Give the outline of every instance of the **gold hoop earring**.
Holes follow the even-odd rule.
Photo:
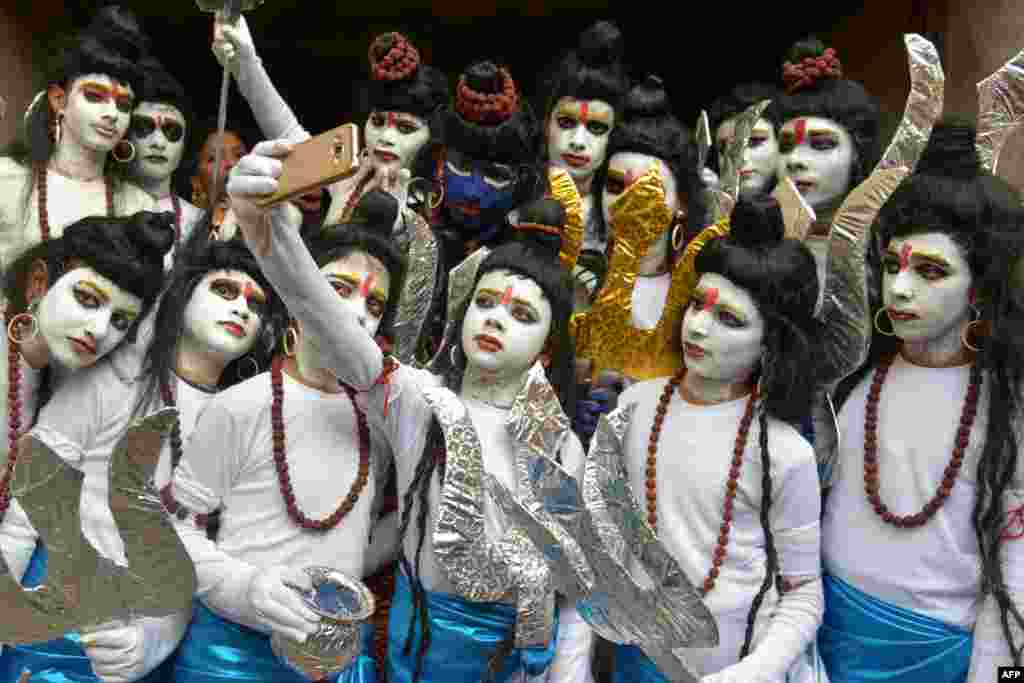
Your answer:
[[[12,317],[7,326],[7,333],[9,341],[15,345],[20,345],[33,339],[39,334],[39,327],[38,320],[34,314],[30,312],[23,312]],[[26,325],[31,326],[31,332],[23,337],[19,337],[17,333]]]
[[[673,252],[679,252],[683,247],[685,243],[685,232],[682,223],[676,223],[672,230],[671,241]]]
[[[283,342],[283,349],[286,356],[290,358],[295,356],[298,342],[298,334],[293,327],[289,326],[284,335]]]
[[[126,164],[134,160],[136,153],[135,145],[131,142],[126,140],[120,140],[115,146],[111,152],[111,156],[119,163]]]
[[[441,206],[443,202],[445,197],[445,193],[444,186],[441,184],[439,193],[431,193],[429,202],[429,206],[431,210],[435,210]]]
[[[874,317],[874,327],[881,335],[892,337],[897,336],[895,332],[892,328],[892,320],[890,319],[890,331],[885,331],[879,324],[879,315],[884,314],[888,318],[887,309],[883,308],[877,311]]]
[[[239,381],[244,381],[258,375],[260,370],[258,362],[251,356],[245,356],[244,358],[245,362],[236,366],[236,374]]]
[[[454,345],[450,348],[449,357],[452,368],[458,367],[457,357],[458,349],[458,345]]]
[[[961,333],[961,341],[964,347],[973,352],[977,353],[981,351],[980,347],[976,346],[970,342],[971,330],[974,326],[978,326],[979,330],[978,338],[984,337],[984,334],[986,322],[981,319],[980,311],[975,305],[971,304],[970,307],[973,314],[973,318],[963,329]]]

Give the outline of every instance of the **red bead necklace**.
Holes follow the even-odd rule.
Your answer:
[[[7,466],[0,482],[0,521],[1,523],[10,504],[10,487],[17,458],[17,444],[21,423],[20,368],[18,344],[12,342],[8,338],[8,371],[9,385],[7,398],[8,402],[8,442],[9,446]],[[13,318],[9,312],[5,317],[5,322],[8,326]]]
[[[955,485],[958,473],[962,465],[976,413],[983,373],[977,363],[971,365],[970,382],[967,390],[951,459],[944,471],[944,477],[934,496],[919,512],[911,515],[898,515],[889,510],[880,497],[879,465],[877,455],[877,432],[878,404],[882,387],[895,357],[894,353],[883,358],[875,371],[867,400],[865,414],[864,462],[864,479],[866,496],[873,509],[884,522],[902,528],[914,528],[922,526],[942,507]]]
[[[370,469],[370,437],[366,416],[357,404],[355,390],[345,385],[342,386],[349,398],[356,418],[360,457],[360,461],[358,474],[347,495],[333,514],[323,520],[314,520],[309,518],[299,510],[291,483],[286,455],[285,438],[285,431],[283,419],[283,389],[282,374],[283,358],[279,355],[274,357],[271,369],[271,381],[273,400],[271,413],[273,436],[273,453],[281,492],[285,500],[289,515],[294,522],[303,528],[315,531],[327,531],[338,525],[354,507],[368,481]]]
[[[38,211],[40,231],[43,243],[50,240],[51,234],[47,205],[48,193],[48,166],[44,163],[37,165],[36,174]],[[109,176],[104,176],[107,212],[108,217],[115,217],[113,185]]]
[[[728,478],[726,485],[726,495],[723,510],[723,519],[717,544],[712,556],[712,565],[700,589],[702,595],[709,593],[713,588],[726,556],[736,493],[738,489],[738,480],[751,424],[753,419],[753,410],[759,392],[755,384],[748,398],[744,415],[740,421]],[[646,496],[648,521],[653,529],[657,530],[657,454],[660,434],[669,404],[676,389],[681,383],[685,374],[684,368],[670,379],[666,385],[659,400],[649,440],[646,473]]]

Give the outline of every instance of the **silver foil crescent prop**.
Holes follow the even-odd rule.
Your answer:
[[[581,615],[602,636],[614,642],[638,644],[670,680],[691,682],[699,678],[678,649],[689,647],[712,647],[718,644],[717,624],[698,594],[647,523],[633,493],[623,463],[623,443],[633,412],[633,406],[626,406],[601,419],[586,465],[582,491],[576,481],[563,472],[559,484],[549,483],[547,493],[531,501],[516,497],[492,477],[488,481],[488,490],[497,505],[529,534],[548,560],[561,592],[574,601]],[[563,551],[561,537],[566,534],[576,539],[590,566],[588,572],[578,570]],[[631,569],[639,567],[651,581],[636,580]],[[552,525],[549,518],[556,518],[561,528]],[[552,481],[560,474],[553,470]]]
[[[458,323],[458,312],[472,294],[479,267],[490,253],[490,249],[482,246],[449,271],[446,314],[443,339],[451,339],[454,328]],[[442,346],[428,366],[431,372],[438,374],[446,374],[446,370],[450,369],[450,349]]]
[[[697,164],[698,171],[706,167],[712,144],[712,139],[708,115],[706,110],[702,110],[699,114],[695,128],[695,138],[698,159]]]
[[[900,124],[875,170],[902,167],[912,172],[923,150],[927,144],[934,123],[942,114],[944,98],[944,75],[938,52],[932,43],[918,34],[905,34],[904,39],[907,54],[911,87]]]
[[[765,110],[770,104],[771,100],[763,100],[749,107],[743,112],[735,117],[733,138],[719,157],[719,189],[711,194],[711,223],[716,222],[730,215],[739,197],[740,185],[739,175],[743,165],[743,157],[748,147],[750,134]]]
[[[1024,122],[1024,50],[993,74],[979,82],[976,86],[979,106],[976,145],[983,166],[993,174],[997,172],[999,157],[1003,147],[1008,139]]]
[[[12,497],[16,498],[47,548],[49,554],[46,581],[35,588],[23,589],[6,570],[0,576],[0,641],[16,645],[51,640],[73,631],[83,631],[114,623],[126,623],[145,616],[161,617],[190,608],[197,585],[193,564],[168,519],[152,481],[163,442],[178,414],[169,407],[130,424],[111,456],[109,498],[111,513],[123,540],[128,566],[123,568],[99,554],[83,534],[79,507],[84,475],[67,464],[52,449],[30,435],[22,439],[11,488]]]

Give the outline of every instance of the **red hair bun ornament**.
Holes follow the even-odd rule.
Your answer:
[[[514,82],[508,70],[488,63],[478,65],[493,73],[475,73],[470,80],[465,74],[461,76],[456,90],[455,109],[462,118],[469,122],[484,125],[498,125],[506,121],[519,110],[519,95]]]
[[[414,45],[402,34],[395,32],[379,35],[371,44],[368,54],[372,79],[380,81],[395,81],[407,79],[415,73],[420,63],[420,54]]]
[[[843,78],[842,65],[833,48],[826,48],[819,57],[809,56],[797,62],[786,61],[783,66],[783,77],[787,94],[793,94],[812,86],[820,80],[836,79]]]

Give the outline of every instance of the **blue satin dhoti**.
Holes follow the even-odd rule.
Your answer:
[[[479,683],[486,679],[490,661],[500,646],[512,636],[516,618],[516,608],[512,604],[472,602],[450,594],[427,591],[425,595],[430,632],[430,644],[424,656],[419,682],[424,683]],[[413,679],[422,633],[422,624],[417,620],[411,643],[406,655],[405,647],[413,615],[411,583],[404,573],[397,572],[395,590],[389,620],[387,671],[389,683],[410,683]],[[529,678],[545,672],[554,658],[557,641],[557,620],[550,642],[546,648],[516,648],[505,656],[493,679],[495,683],[506,683],[524,671]]]
[[[230,681],[268,683],[308,683],[306,679],[285,666],[272,651],[269,636],[244,626],[223,619],[197,600],[195,604],[192,621],[179,649],[174,663],[173,676],[170,680],[174,683],[223,683]],[[344,671],[329,679],[333,683],[377,683],[376,663],[368,653],[372,652],[373,628],[368,622],[362,629],[362,654]]]
[[[612,683],[670,683],[666,677],[659,671],[653,661],[648,658],[638,646],[618,644],[615,648],[614,666],[611,679]]]
[[[25,645],[4,646],[0,659],[0,683],[15,683],[26,669],[31,673],[27,683],[101,683],[94,673],[89,659],[81,645],[79,633],[69,633],[60,638],[45,642]],[[47,549],[40,540],[37,545],[22,581],[22,586],[28,588],[37,586],[44,582],[47,571]],[[169,659],[145,677],[138,679],[138,683],[163,683],[169,680],[171,664]]]
[[[865,593],[834,576],[826,574],[823,578],[825,601],[824,620],[818,635],[818,647],[831,683],[964,683],[968,674],[974,634],[969,631],[888,603]]]

